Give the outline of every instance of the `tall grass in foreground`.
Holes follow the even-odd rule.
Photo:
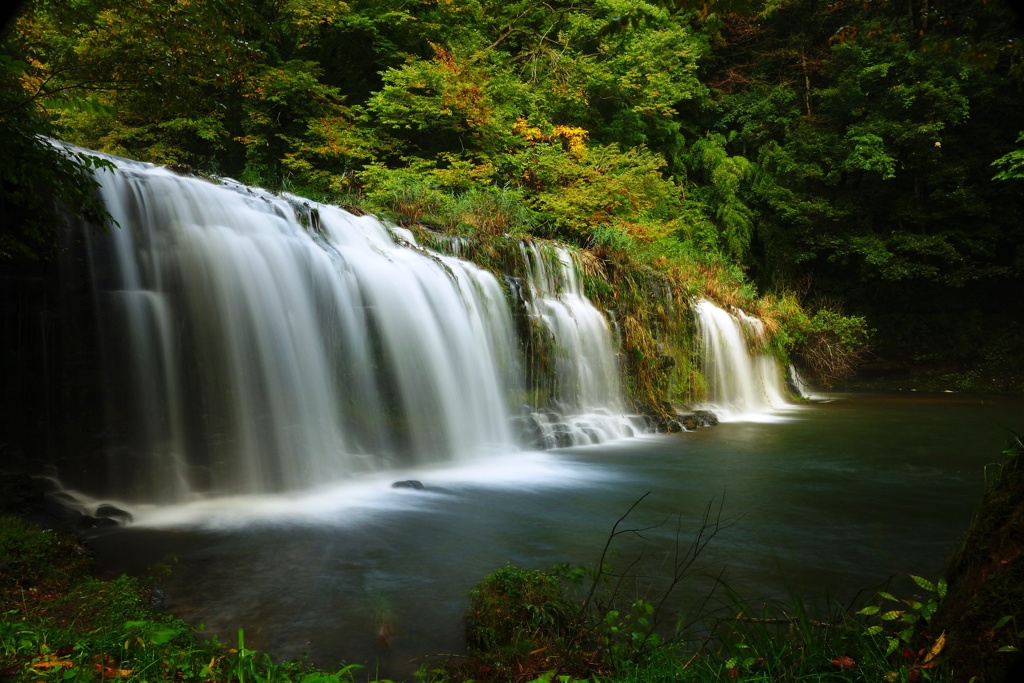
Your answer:
[[[609,633],[608,624],[620,624],[621,620],[605,618],[605,624],[579,622],[556,625],[568,612],[562,596],[545,603],[557,606],[545,621],[545,605],[529,606],[510,601],[501,606],[501,615],[510,609],[535,615],[533,621],[518,622],[525,627],[499,646],[485,650],[470,650],[475,662],[433,669],[430,681],[484,680],[523,683],[568,683],[572,681],[602,681],[608,683],[660,683],[697,681],[807,681],[911,683],[919,681],[953,681],[953,673],[942,665],[943,637],[930,635],[921,610],[927,615],[930,603],[912,599],[901,601],[903,608],[884,611],[892,594],[884,592],[858,613],[838,606],[823,618],[801,601],[756,605],[723,588],[726,595],[710,618],[689,634],[657,636],[633,621],[634,630],[623,640]],[[557,638],[576,639],[578,650],[567,650]],[[499,570],[506,581],[517,569],[507,566]],[[583,632],[598,634],[585,644],[577,635]],[[531,584],[544,583],[535,571],[529,572]],[[908,628],[908,622],[920,623],[924,628]]]

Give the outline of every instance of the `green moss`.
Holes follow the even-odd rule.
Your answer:
[[[90,562],[86,548],[74,537],[43,530],[18,517],[10,516],[0,516],[0,592],[34,588],[63,588],[77,580]]]

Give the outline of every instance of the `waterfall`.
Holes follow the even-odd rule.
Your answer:
[[[569,251],[562,247],[523,241],[519,244],[526,274],[526,292],[521,294],[531,319],[550,335],[554,364],[548,409],[538,411],[527,407],[527,419],[540,445],[547,447],[589,444],[630,436],[640,427],[624,415],[615,342],[607,318],[587,299],[577,277],[575,265]]]
[[[304,490],[358,474],[473,460],[526,446],[547,448],[591,444],[630,436],[647,428],[643,418],[625,413],[614,328],[586,296],[570,250],[526,240],[517,244],[524,277],[501,284],[493,274],[457,257],[465,245],[457,240],[448,256],[420,246],[408,230],[291,195],[278,196],[228,180],[212,181],[113,157],[114,167],[99,170],[101,196],[114,221],[109,231],[82,233],[95,313],[107,421],[103,469],[90,466],[93,492],[127,502],[183,502],[205,497]],[[748,352],[748,342],[765,334],[760,320],[701,301],[697,305],[711,403],[726,417],[786,406],[777,363],[768,355]]]
[[[814,391],[794,365],[790,364],[788,368],[787,381],[793,392],[803,398],[808,399],[812,397]]]
[[[751,345],[763,340],[765,333],[762,321],[735,309],[732,314],[708,301],[702,299],[694,306],[701,337],[703,360],[703,373],[707,382],[710,407],[726,419],[744,418],[769,413],[788,406],[781,372],[777,361],[767,353],[751,350]]]
[[[509,428],[508,391],[519,376],[513,324],[502,288],[496,277],[466,262],[417,247],[406,232],[395,237],[381,221],[294,197],[279,197],[229,181],[214,183],[145,164],[116,159],[117,169],[101,171],[102,197],[116,224],[107,234],[90,234],[87,245],[98,323],[109,419],[108,493],[127,501],[177,502],[208,494],[261,493],[302,489],[357,473],[470,458],[515,448]]]

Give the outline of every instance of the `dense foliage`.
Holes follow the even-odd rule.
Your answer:
[[[54,251],[40,222],[42,187],[79,212],[88,214],[88,175],[75,173],[35,135],[46,134],[117,155],[189,167],[372,211],[480,240],[527,234],[575,244],[598,257],[591,273],[614,287],[593,295],[622,314],[627,348],[644,370],[633,395],[663,398],[679,390],[673,377],[659,377],[655,350],[673,345],[667,314],[642,305],[652,287],[739,305],[769,320],[784,353],[799,353],[816,334],[861,350],[867,326],[876,327],[878,352],[896,361],[931,361],[948,371],[977,366],[979,348],[991,371],[1010,373],[1019,357],[1019,289],[1024,266],[1021,75],[1021,30],[1007,6],[993,0],[760,1],[528,0],[351,0],[135,1],[83,0],[65,3],[33,0],[7,24],[0,46],[0,127],[7,141],[0,201],[10,220],[3,236],[3,258]],[[821,373],[830,369],[809,357],[804,364]],[[959,375],[964,387],[978,375]]]

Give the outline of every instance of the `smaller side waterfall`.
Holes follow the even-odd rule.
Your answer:
[[[520,292],[531,320],[549,334],[553,356],[553,386],[547,387],[550,405],[541,410],[524,408],[523,420],[527,422],[537,445],[545,447],[583,445],[631,436],[642,428],[624,415],[616,347],[608,321],[585,295],[576,275],[575,265],[569,251],[561,247],[540,245],[524,241],[519,244],[526,272],[526,291]]]
[[[787,382],[791,390],[803,398],[811,398],[813,390],[795,366],[791,364],[788,368]]]
[[[706,300],[700,300],[695,308],[701,338],[703,355],[703,371],[707,382],[710,407],[724,419],[748,418],[753,415],[764,414],[789,406],[778,361],[766,353],[751,350],[751,343],[763,340],[765,334],[763,322],[738,310],[732,314]]]

